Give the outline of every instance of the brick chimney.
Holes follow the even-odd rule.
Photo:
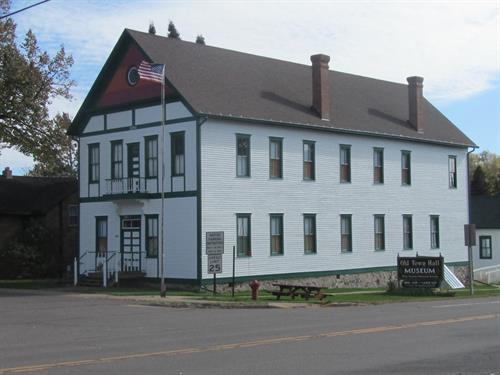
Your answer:
[[[424,129],[423,96],[423,78],[417,76],[407,77],[408,85],[409,114],[409,123],[420,133],[424,133]]]
[[[330,118],[330,100],[331,102],[329,83],[329,68],[328,64],[330,60],[329,56],[321,54],[311,55],[312,69],[312,92],[313,96],[312,107],[320,116],[322,120],[328,121]]]
[[[2,173],[2,176],[8,179],[12,179],[12,169],[11,171],[9,167],[6,167]]]

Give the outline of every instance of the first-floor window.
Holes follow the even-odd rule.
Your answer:
[[[251,239],[250,235],[251,231],[251,218],[250,214],[237,214],[237,255],[240,257],[247,257],[251,256]]]
[[[351,215],[341,215],[341,251],[344,252],[352,252],[352,224]]]
[[[375,215],[374,218],[374,238],[375,250],[384,250],[385,248],[385,229],[384,216],[382,215]]]
[[[433,249],[437,249],[440,247],[439,230],[439,216],[431,216],[430,220],[430,224],[431,244],[431,248]]]
[[[271,255],[281,255],[284,253],[283,244],[283,214],[270,214],[270,226],[271,248]]]
[[[316,216],[313,214],[304,214],[304,252],[307,254],[312,254],[316,253]]]
[[[403,215],[403,249],[405,250],[409,250],[413,249],[413,243],[412,222],[412,216],[410,215]]]
[[[146,215],[146,256],[150,258],[157,258],[158,256],[159,239],[158,232],[158,215]]]
[[[491,236],[480,236],[479,238],[480,252],[480,259],[492,259],[492,241]]]
[[[96,250],[97,256],[101,257],[106,256],[108,247],[107,217],[96,217]]]

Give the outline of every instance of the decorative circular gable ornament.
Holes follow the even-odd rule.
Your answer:
[[[138,83],[139,79],[139,75],[138,70],[136,66],[133,66],[129,68],[127,72],[127,81],[129,85],[134,86]]]

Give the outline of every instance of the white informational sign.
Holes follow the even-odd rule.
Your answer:
[[[223,230],[218,232],[206,232],[206,254],[209,255],[219,255],[224,253],[224,234]]]
[[[208,255],[208,263],[207,261],[208,269],[208,274],[217,274],[222,273],[222,255]]]

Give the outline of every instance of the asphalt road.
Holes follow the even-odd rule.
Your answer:
[[[500,298],[459,300],[439,300],[422,303],[408,303],[353,307],[285,309],[180,309],[135,305],[129,302],[64,294],[19,292],[0,289],[0,374],[24,373],[37,374],[163,374],[171,375],[220,374],[311,374],[500,374]]]

